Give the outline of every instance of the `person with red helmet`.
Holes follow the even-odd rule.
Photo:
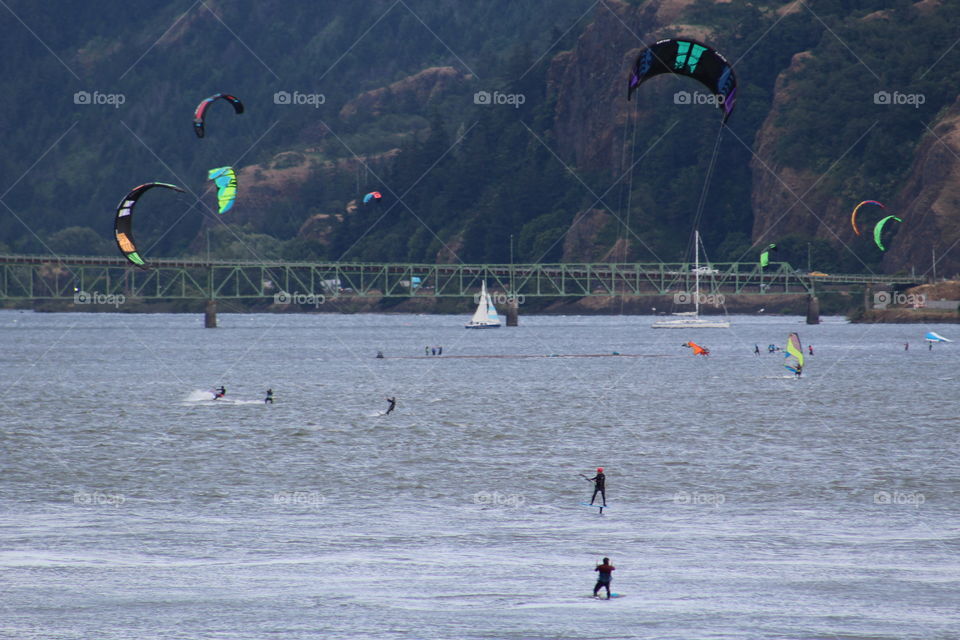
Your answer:
[[[600,493],[603,501],[603,506],[606,507],[605,488],[605,477],[603,467],[598,467],[596,475],[592,478],[587,478],[587,480],[595,483],[594,491],[590,503],[592,506],[598,492]]]

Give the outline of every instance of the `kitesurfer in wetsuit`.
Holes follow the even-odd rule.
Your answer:
[[[602,563],[602,564],[595,566],[595,571],[599,573],[593,592],[595,598],[601,587],[606,588],[607,600],[611,598],[610,585],[612,578],[612,573],[615,569],[615,567],[609,563],[609,558],[604,557]]]
[[[755,348],[754,352],[756,355],[760,355],[759,345],[755,344]]]
[[[605,492],[605,477],[602,467],[598,467],[596,476],[592,478],[587,479],[595,483],[594,492],[590,503],[592,506],[598,492],[601,494],[603,502],[603,506],[606,507]]]
[[[267,390],[265,400],[264,398],[264,403],[267,404],[273,404],[274,402],[273,393],[272,388]]]
[[[215,389],[214,399],[218,399],[224,397],[226,393],[226,389],[222,384],[221,386]]]
[[[396,401],[395,397],[388,397],[385,399],[389,402],[389,406],[388,409],[385,414],[386,416],[390,413],[395,409]]]

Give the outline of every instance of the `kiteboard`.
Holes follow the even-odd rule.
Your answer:
[[[582,502],[581,505],[598,508],[604,509],[602,508],[610,508],[606,505],[598,504],[594,504]]]
[[[591,595],[592,598],[600,600],[606,600],[607,598],[604,592],[603,596],[599,594],[595,595]],[[611,593],[610,596],[611,599],[624,597],[625,594]]]

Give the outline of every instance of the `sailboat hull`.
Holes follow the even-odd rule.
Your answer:
[[[465,329],[487,329],[500,328],[501,324],[499,322],[495,324],[469,324],[465,325]]]
[[[706,320],[699,320],[684,318],[685,319],[667,320],[654,322],[650,327],[656,329],[688,329],[711,328],[730,328],[730,322],[721,320],[716,321]]]

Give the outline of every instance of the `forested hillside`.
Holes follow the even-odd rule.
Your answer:
[[[700,227],[713,260],[755,260],[759,245],[780,244],[776,259],[824,270],[903,270],[932,244],[950,269],[957,216],[951,190],[960,149],[950,147],[952,114],[960,73],[955,44],[960,35],[958,2],[790,2],[746,3],[546,0],[535,4],[493,0],[473,4],[447,0],[289,3],[277,1],[123,2],[54,6],[14,0],[0,17],[5,72],[0,79],[3,194],[0,251],[114,255],[113,214],[118,201],[133,186],[154,180],[179,184],[188,194],[145,199],[136,221],[137,241],[151,257],[210,253],[220,258],[445,262],[684,259],[694,225]],[[628,103],[625,90],[629,66],[645,44],[670,36],[696,37],[716,47],[734,64],[740,85],[736,110],[724,130],[712,105],[677,103],[676,92],[697,90],[695,81],[660,77]],[[849,231],[849,209],[861,199],[886,200],[892,212],[912,212],[891,237],[887,257]],[[208,168],[232,164],[240,176],[236,208],[219,217],[206,175]],[[238,117],[223,100],[211,107],[204,139],[195,137],[190,121],[200,100],[219,91],[240,96],[247,109]],[[882,104],[872,99],[879,92],[924,96],[922,104]],[[922,159],[939,150],[948,169],[934,181]],[[380,204],[361,204],[364,192],[383,192]]]

